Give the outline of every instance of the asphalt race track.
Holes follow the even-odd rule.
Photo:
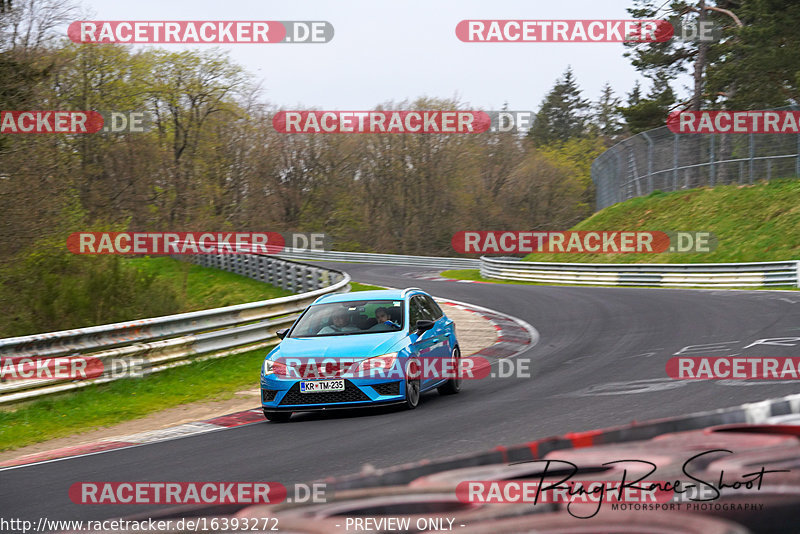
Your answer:
[[[728,291],[530,286],[432,281],[414,277],[433,270],[408,267],[326,263],[349,272],[356,281],[381,285],[421,287],[435,295],[491,308],[525,320],[537,329],[541,338],[536,346],[516,358],[531,360],[532,378],[497,378],[466,382],[460,395],[453,397],[425,396],[419,409],[409,412],[391,409],[333,414],[303,414],[288,424],[260,423],[159,443],[0,471],[0,514],[35,521],[42,516],[52,519],[96,519],[152,513],[157,507],[138,505],[75,505],[68,498],[69,485],[81,481],[277,481],[285,485],[360,471],[367,464],[379,467],[514,444],[538,438],[730,406],[797,393],[797,382],[672,381],[665,373],[665,362],[677,352],[711,356],[750,355],[800,356],[800,292]],[[767,344],[749,345],[763,339],[774,339]],[[690,353],[689,345],[707,345]],[[253,381],[257,382],[259,370],[253,369]]]

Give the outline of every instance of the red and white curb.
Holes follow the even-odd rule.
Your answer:
[[[261,407],[238,412],[203,421],[186,423],[167,428],[137,433],[79,445],[31,454],[0,462],[0,471],[76,457],[102,453],[114,450],[176,439],[265,421]],[[445,304],[466,311],[478,314],[491,323],[497,331],[497,342],[471,355],[498,358],[508,358],[516,356],[534,346],[539,341],[539,334],[532,326],[525,322],[497,311],[466,303],[444,299],[436,299]]]

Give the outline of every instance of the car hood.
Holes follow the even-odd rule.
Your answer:
[[[333,358],[364,359],[388,353],[407,335],[403,332],[389,332],[334,336],[326,336],[307,338],[285,338],[270,355],[270,359],[281,358]]]

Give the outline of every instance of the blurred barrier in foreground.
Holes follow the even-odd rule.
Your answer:
[[[617,532],[644,534],[774,534],[793,531],[800,505],[800,474],[794,469],[800,461],[800,394],[701,413],[625,425],[608,429],[570,433],[482,452],[429,460],[422,458],[414,463],[347,476],[317,480],[314,484],[325,483],[325,502],[285,502],[269,505],[186,506],[133,516],[127,519],[205,517],[221,520],[275,518],[280,530],[296,533],[395,532],[463,532],[469,534],[537,533],[542,534]],[[658,509],[632,503],[616,507],[606,500],[599,508],[594,501],[577,498],[575,503],[531,502],[466,502],[456,488],[465,481],[556,482],[568,474],[556,464],[547,466],[546,461],[574,463],[578,470],[569,477],[569,483],[593,481],[620,482],[626,473],[628,484],[635,480],[693,483],[699,488],[691,493],[676,493]],[[707,484],[717,484],[723,472],[727,487],[709,498]],[[751,479],[763,468],[766,472],[760,485],[733,484]],[[353,528],[357,520],[369,517],[372,528]],[[690,480],[683,469],[691,459],[689,471],[695,478]],[[628,464],[611,464],[622,459]]]

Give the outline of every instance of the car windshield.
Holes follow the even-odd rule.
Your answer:
[[[361,334],[401,331],[403,327],[403,305],[402,300],[370,300],[368,301],[352,301],[332,303],[325,303],[311,306],[300,319],[288,336],[293,338]]]

